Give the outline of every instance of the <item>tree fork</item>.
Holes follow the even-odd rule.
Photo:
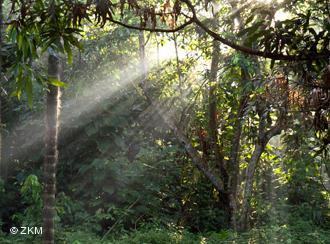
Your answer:
[[[255,172],[261,157],[267,145],[271,138],[281,133],[283,128],[284,128],[286,116],[286,110],[280,112],[279,116],[276,122],[269,130],[266,130],[267,123],[265,116],[264,117],[260,111],[259,116],[260,116],[259,125],[259,133],[252,156],[249,162],[247,170],[245,187],[244,190],[244,196],[243,200],[242,207],[240,222],[240,230],[247,230],[249,223],[248,219],[250,210],[250,200],[252,195],[253,189],[253,180]]]

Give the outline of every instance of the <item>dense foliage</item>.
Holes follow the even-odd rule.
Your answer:
[[[56,107],[60,117],[54,116],[59,124],[58,140],[56,140],[56,163],[55,243],[329,243],[330,239],[330,158],[329,153],[330,125],[329,6],[328,1],[229,1],[77,1],[37,1],[1,1],[1,33],[0,38],[1,90],[0,217],[0,243],[41,243],[41,235],[14,235],[10,233],[11,227],[30,226],[45,226],[45,208],[50,204],[45,202],[45,185],[49,184],[47,172],[51,127],[49,117],[53,111],[49,99],[54,88],[62,90],[62,95],[54,98],[62,105]],[[60,74],[54,75],[49,57],[55,57],[62,65]]]

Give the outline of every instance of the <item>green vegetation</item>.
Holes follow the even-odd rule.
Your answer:
[[[326,1],[307,0],[249,1],[197,0],[165,1],[109,0],[88,1],[40,0],[0,1],[0,243],[113,243],[126,244],[160,243],[330,243],[330,126],[330,4]],[[42,227],[42,233],[22,234],[22,227]],[[18,227],[18,233],[13,234],[13,227]]]

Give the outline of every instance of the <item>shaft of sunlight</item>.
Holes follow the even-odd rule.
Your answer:
[[[81,93],[81,95],[62,102],[62,109],[60,117],[60,124],[61,128],[70,128],[75,127],[78,122],[81,127],[87,122],[78,120],[80,117],[91,112],[96,111],[103,101],[111,98],[119,91],[130,85],[134,84],[134,82],[139,82],[138,78],[142,76],[142,72],[140,68],[139,62],[133,61],[121,69],[120,75],[116,77],[109,77],[105,79],[91,82],[93,85],[85,88]],[[44,136],[42,126],[40,125],[43,120],[43,114],[38,114],[22,123],[18,123],[9,133],[8,141],[15,141],[21,147],[13,147],[9,158],[19,159],[29,151],[38,150],[42,147]],[[175,58],[175,51],[171,44],[169,43],[159,48],[159,53],[156,48],[150,48],[150,55],[148,59],[148,65],[150,69],[154,68],[158,65],[158,60],[162,62]],[[14,162],[8,162],[4,160],[2,164],[6,167],[10,166],[10,168],[15,167]],[[16,132],[23,132],[31,136],[20,138],[20,133]]]

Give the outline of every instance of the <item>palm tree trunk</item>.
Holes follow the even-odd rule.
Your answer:
[[[2,177],[6,178],[6,166],[2,165],[2,123],[2,103],[1,98],[2,92],[0,89],[0,178]],[[0,0],[0,50],[1,50],[3,42],[3,31],[2,33],[3,27],[3,0]],[[2,74],[3,70],[2,68],[3,62],[1,54],[0,57],[0,88],[1,90],[3,80],[2,77],[3,77]]]
[[[56,167],[58,160],[58,127],[59,103],[60,91],[58,87],[49,84],[46,99],[46,108],[45,123],[46,127],[45,136],[45,147],[44,170],[44,194],[43,199],[44,203],[43,216],[43,244],[54,244],[54,229],[55,205],[56,183]],[[49,54],[48,63],[48,73],[49,79],[55,79],[60,80],[60,60],[56,55]]]

